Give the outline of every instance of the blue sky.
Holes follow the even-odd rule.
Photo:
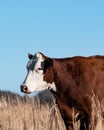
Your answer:
[[[70,57],[76,55],[81,55],[86,56],[99,54],[102,55],[104,54],[104,1],[98,0],[37,0],[39,1],[33,0],[2,0],[0,3],[0,61],[0,89],[3,90],[9,90],[9,91],[21,93],[19,87],[23,81],[27,73],[26,68],[26,64],[28,60],[27,56],[28,52],[33,53],[33,54],[39,51],[45,54],[50,57]]]

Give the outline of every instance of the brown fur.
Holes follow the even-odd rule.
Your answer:
[[[91,106],[92,102],[91,98],[93,95],[94,94],[98,97],[101,102],[104,97],[104,56],[99,56],[83,57],[77,56],[79,57],[75,57],[63,59],[52,59],[53,63],[51,66],[46,69],[44,76],[44,80],[51,83],[54,82],[56,86],[57,91],[55,92],[52,91],[52,92],[55,96],[61,112],[63,118],[66,125],[67,130],[69,130],[73,129],[72,118],[72,114],[73,106],[75,109],[75,114],[79,113],[76,120],[80,118],[81,122],[80,130],[90,130],[89,126],[92,109]],[[46,58],[45,56],[45,59],[48,59],[48,57]],[[86,123],[86,128],[85,126]]]

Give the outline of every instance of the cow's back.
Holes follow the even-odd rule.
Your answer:
[[[74,96],[78,96],[74,98],[76,98],[86,96],[92,96],[92,94],[99,95],[100,97],[104,96],[104,56],[99,56],[83,57],[77,56],[77,57],[62,59],[54,59],[54,66],[55,78],[56,86],[62,88],[58,90],[60,90],[60,94],[62,92],[66,94],[67,93],[71,94],[72,98]]]

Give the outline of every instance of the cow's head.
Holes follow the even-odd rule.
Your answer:
[[[47,89],[53,89],[51,90],[56,91],[55,82],[54,84],[52,72],[53,61],[52,59],[45,56],[41,53],[37,52],[39,53],[34,54],[36,55],[28,54],[29,60],[29,62],[27,64],[27,70],[28,72],[26,78],[21,86],[21,91],[25,93],[30,93],[34,91],[41,91]]]

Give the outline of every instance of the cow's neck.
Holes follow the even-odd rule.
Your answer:
[[[56,92],[52,90],[52,92],[54,95],[59,105],[60,104],[70,104],[70,106],[72,105],[73,107],[73,102],[77,102],[75,101],[76,97],[75,99],[76,95],[74,93],[73,88],[77,87],[76,86],[74,81],[73,80],[72,76],[68,73],[66,72],[65,74],[65,68],[63,68],[63,66],[58,65],[58,64],[56,61],[53,67],[54,82],[56,87]],[[76,108],[76,103],[74,103],[75,105]],[[64,67],[66,67],[65,64]]]

